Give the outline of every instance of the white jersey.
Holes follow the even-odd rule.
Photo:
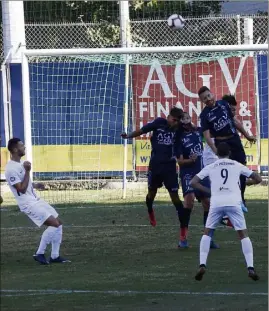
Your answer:
[[[39,199],[39,198],[34,191],[32,182],[30,179],[29,181],[27,189],[25,193],[24,194],[17,191],[15,187],[13,185],[20,183],[24,180],[25,172],[25,170],[23,164],[24,161],[18,162],[11,160],[6,164],[5,174],[6,180],[16,200],[18,205],[21,209],[36,203]]]
[[[235,161],[226,158],[222,158],[211,164],[203,168],[197,175],[202,180],[207,177],[209,177],[211,184],[211,195],[210,206],[214,208],[215,207],[232,206],[237,207],[241,207],[242,197],[241,199],[240,180],[240,175],[244,175],[244,176],[248,177],[254,172],[245,166]]]
[[[205,166],[209,165],[213,163],[219,159],[218,157],[213,151],[207,143],[204,146],[202,158],[203,160],[203,165]],[[214,140],[212,137],[212,142],[214,142]]]

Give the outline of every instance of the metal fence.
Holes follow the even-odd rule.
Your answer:
[[[238,17],[237,15],[228,15],[217,17],[208,17],[192,18],[188,19],[185,27],[179,31],[171,30],[168,26],[166,20],[154,20],[130,21],[130,32],[133,45],[138,46],[190,46],[213,45],[217,44],[230,45],[244,42],[244,20],[247,16]],[[94,24],[88,23],[65,23],[53,24],[44,23],[40,24],[25,24],[26,36],[26,43],[28,49],[52,48],[56,49],[63,48],[83,48],[112,47],[119,46],[120,42],[120,29],[119,24],[103,23]],[[268,35],[268,17],[256,15],[252,16],[254,25],[253,38],[254,44],[258,41],[263,44],[266,40]],[[3,50],[1,45],[0,49],[1,55]],[[3,32],[1,26],[0,34]]]
[[[220,17],[210,17],[192,18],[188,20],[185,27],[179,31],[171,30],[168,26],[166,20],[157,20],[131,21],[130,26],[130,32],[133,44],[137,46],[189,46],[212,45],[218,44],[229,45],[236,44],[244,42],[244,33],[243,25],[244,17],[239,18],[236,16],[224,16]],[[118,24],[110,24],[71,23],[67,24],[26,24],[26,34],[27,48],[76,48],[109,47],[118,46],[120,43],[120,29]],[[253,38],[255,43],[260,37],[260,42],[264,43],[268,35],[268,17],[262,16],[253,16],[254,28]]]

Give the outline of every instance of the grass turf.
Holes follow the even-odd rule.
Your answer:
[[[157,227],[153,228],[149,226],[144,205],[140,202],[127,204],[116,203],[83,205],[57,206],[61,218],[64,222],[64,238],[61,251],[73,263],[41,266],[31,258],[38,244],[42,230],[37,228],[15,207],[9,207],[1,211],[1,310],[44,310],[48,308],[55,310],[188,310],[245,310],[267,310],[267,247],[268,243],[267,224],[267,201],[248,201],[249,212],[246,216],[250,236],[253,242],[255,266],[261,278],[257,283],[248,278],[240,242],[232,229],[220,228],[216,232],[215,239],[221,246],[221,250],[212,250],[209,255],[208,270],[202,282],[195,281],[194,276],[198,265],[199,253],[199,243],[202,232],[202,211],[198,205],[192,214],[189,241],[192,247],[187,250],[177,250],[178,224],[175,211],[168,202],[159,202],[156,206]],[[2,290],[22,290],[22,292],[7,293]],[[42,291],[28,293],[29,289]],[[84,290],[83,293],[69,291]],[[47,293],[46,290],[55,290]],[[63,293],[63,289],[69,292]]]

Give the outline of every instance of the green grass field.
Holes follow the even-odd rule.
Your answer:
[[[198,266],[199,252],[199,243],[202,232],[202,209],[197,205],[192,215],[189,240],[192,247],[187,250],[177,250],[178,224],[174,208],[167,201],[156,204],[157,227],[152,228],[148,223],[146,210],[142,202],[119,203],[105,202],[94,204],[60,205],[56,206],[64,223],[64,238],[61,250],[63,255],[72,261],[71,263],[46,266],[39,265],[31,258],[38,244],[43,229],[38,229],[15,207],[9,206],[1,209],[1,310],[55,310],[59,311],[80,310],[155,310],[181,310],[256,311],[267,310],[268,290],[267,275],[268,265],[267,261],[268,239],[267,200],[254,200],[248,202],[249,212],[246,216],[250,236],[253,242],[256,269],[262,279],[256,283],[248,278],[244,260],[241,250],[241,244],[233,230],[221,227],[216,231],[215,240],[221,245],[221,249],[211,251],[209,255],[208,270],[202,282],[195,281],[194,276]]]

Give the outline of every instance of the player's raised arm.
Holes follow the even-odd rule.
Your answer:
[[[25,173],[24,177],[22,181],[19,179],[18,172],[14,170],[13,170],[6,172],[6,177],[9,181],[12,186],[20,193],[25,194],[27,190],[30,178],[31,163],[27,161],[26,160],[23,164],[23,165],[25,169]]]

